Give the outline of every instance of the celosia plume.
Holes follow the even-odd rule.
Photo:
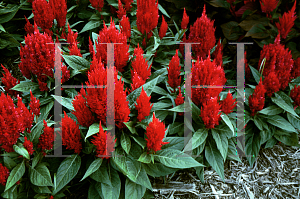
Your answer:
[[[222,58],[223,54],[222,49],[223,51],[223,46],[221,42],[221,37],[217,43],[216,49],[215,50],[212,55],[212,58],[215,59],[217,65],[219,65],[223,67],[223,62]]]
[[[27,16],[24,16],[26,21],[26,24],[24,28],[28,35],[29,34],[34,33],[34,27],[33,26],[26,17]]]
[[[295,110],[299,105],[300,107],[300,86],[296,86],[296,84],[292,90],[291,89],[290,96],[294,102],[295,108],[294,106]]]
[[[150,102],[151,96],[148,97],[146,92],[144,90],[142,86],[142,90],[139,97],[137,98],[135,106],[138,111],[138,116],[137,118],[139,122],[140,122],[146,118],[146,117],[150,115],[151,108],[153,107],[153,103],[150,107]]]
[[[78,45],[77,39],[78,33],[76,32],[75,34],[71,29],[69,23],[68,25],[68,30],[67,41],[69,44],[69,51],[70,49],[69,55],[76,55],[82,57],[81,52],[80,54],[80,50],[77,45]]]
[[[291,71],[291,79],[295,79],[300,76],[300,57],[299,57],[295,60],[294,61],[294,65]]]
[[[48,127],[47,124],[48,123],[44,120],[43,119],[44,127],[43,133],[39,138],[39,142],[37,146],[39,148],[41,148],[44,156],[46,155],[45,150],[51,150],[53,148],[54,136],[54,129],[52,127]]]
[[[185,7],[184,10],[182,21],[181,24],[181,29],[187,29],[187,26],[189,22],[189,17],[186,12]]]
[[[120,22],[120,28],[123,34],[124,33],[128,39],[129,37],[130,39],[131,33],[131,28],[129,20],[129,18],[123,15],[123,16]]]
[[[31,155],[32,155],[34,151],[33,147],[33,143],[29,140],[28,141],[27,137],[24,137],[24,141],[23,145],[28,152],[30,156]]]
[[[235,98],[234,100],[233,97],[229,90],[227,95],[225,99],[220,102],[222,112],[226,114],[227,115],[232,112],[234,111],[232,110],[236,107],[237,103]]]
[[[123,0],[121,1],[125,4],[125,8],[127,12],[131,10],[132,6],[131,5],[133,1],[134,0]]]
[[[36,99],[36,98],[32,93],[30,89],[30,96],[31,94],[30,101],[30,105],[29,103],[30,108],[34,114],[35,115],[37,116],[41,114],[40,111],[40,101]]]
[[[104,0],[90,0],[90,2],[92,6],[93,7],[100,12],[101,12],[102,9],[104,5]]]
[[[176,53],[172,58],[169,64],[169,68],[167,68],[168,72],[168,83],[170,86],[170,87],[174,89],[173,92],[175,92],[175,88],[179,87],[181,82],[180,70],[181,68],[180,64],[180,60],[178,56],[178,50],[176,50]]]
[[[131,92],[143,85],[144,85],[146,81],[142,79],[144,78],[140,77],[136,71],[134,71],[134,76],[133,74],[131,88],[132,88],[130,92]]]
[[[266,77],[263,82],[264,88],[265,86],[267,96],[270,97],[272,96],[272,94],[278,91],[279,91],[280,87],[280,83],[277,77],[277,76],[274,71],[273,71],[269,73]]]
[[[134,61],[132,61],[132,66],[133,70],[131,70],[131,74],[133,78],[134,72],[135,72],[145,81],[150,77],[151,73],[151,64],[148,69],[148,62],[143,56],[142,51],[138,50],[135,52],[136,57]]]
[[[260,0],[260,3],[262,12],[266,13],[267,17],[271,18],[271,17],[270,13],[277,7],[279,0]]]
[[[184,103],[184,97],[183,97],[181,92],[181,88],[179,86],[179,93],[176,98],[175,101],[176,106],[180,105]],[[180,116],[183,116],[185,114],[181,112],[177,114]]]
[[[49,29],[52,27],[54,18],[55,18],[54,11],[51,6],[50,3],[45,0],[34,0],[32,4],[32,11],[34,15],[34,20],[37,25],[42,28],[43,31],[47,30],[45,29]]]
[[[49,0],[50,4],[51,4],[54,15],[57,22],[58,27],[64,27],[66,22],[67,8],[66,0]]]
[[[117,11],[118,15],[118,18],[121,20],[124,15],[126,16],[126,10],[124,9],[122,4],[120,0],[118,2],[118,9],[120,10]]]
[[[201,108],[201,113],[200,115],[206,127],[206,128],[210,129],[215,128],[216,125],[220,125],[219,124],[221,113],[221,106],[218,102],[217,97],[213,97],[204,103],[203,104]]]
[[[159,32],[160,39],[162,39],[166,34],[168,27],[168,25],[165,20],[163,16],[162,17],[162,22]]]
[[[155,1],[157,0],[137,0],[137,11],[136,16],[137,18],[136,22],[138,30],[143,34],[147,34],[149,33],[157,26],[158,22],[159,15],[158,14],[158,2]]]
[[[15,97],[20,94],[22,93],[17,91],[11,90],[11,88],[12,88],[21,82],[19,81],[21,80],[18,80],[12,76],[10,72],[1,64],[2,67],[5,73],[6,74],[2,73],[3,77],[1,79],[2,82],[5,87],[6,88],[4,88],[6,92],[10,95]]]
[[[262,78],[261,78],[259,83],[256,87],[253,94],[249,96],[249,104],[251,111],[251,116],[254,116],[257,112],[258,111],[262,110],[264,106],[265,101],[265,97],[266,89],[265,89],[263,84],[262,83]]]
[[[9,170],[5,166],[0,163],[0,184],[4,186],[6,185],[6,182],[10,174]]]

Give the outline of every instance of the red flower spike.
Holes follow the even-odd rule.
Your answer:
[[[114,47],[115,67],[116,67],[118,71],[123,72],[129,58],[129,45],[127,45],[127,39],[126,34],[117,30],[114,23],[111,18],[111,21],[110,26],[108,29],[105,24],[104,27],[99,33],[98,40],[97,38],[96,51],[97,51],[96,56],[99,59],[101,56],[101,60],[105,63],[103,64],[107,65],[107,44],[99,44],[102,43],[122,43],[124,44],[119,44]]]
[[[260,3],[262,12],[266,13],[267,17],[271,18],[271,17],[270,13],[277,7],[279,0],[260,0]]]
[[[148,150],[152,150],[155,152],[161,150],[161,146],[165,144],[167,144],[170,142],[163,142],[163,138],[165,137],[165,131],[168,129],[165,129],[165,124],[155,117],[154,112],[153,113],[153,118],[152,122],[150,122],[146,129],[146,133],[147,139],[146,138],[147,144],[147,146]]]
[[[49,0],[50,3],[52,7],[54,14],[55,18],[57,21],[58,28],[59,27],[64,27],[66,22],[67,8],[66,0]]]
[[[16,96],[21,94],[22,93],[17,91],[11,90],[9,90],[21,82],[19,81],[21,80],[18,80],[12,76],[10,72],[1,64],[2,67],[5,73],[6,74],[2,73],[3,77],[1,79],[2,82],[5,87],[6,88],[4,88],[7,93],[12,96],[16,97]]]
[[[294,65],[291,71],[291,79],[295,79],[300,76],[300,57],[299,57],[295,60],[294,61]]]
[[[26,17],[27,16],[24,16],[27,23],[26,24],[24,28],[27,33],[27,34],[31,34],[34,33],[34,27],[33,26]]]
[[[138,49],[138,50],[135,51],[136,58],[135,59],[132,63],[131,65],[132,65],[133,70],[131,70],[131,74],[133,78],[134,75],[134,72],[138,72],[136,73],[145,81],[150,77],[151,73],[151,64],[148,69],[148,62],[143,56],[142,51]]]
[[[181,88],[179,86],[179,93],[175,100],[175,102],[176,106],[180,105],[184,103],[184,97],[183,97],[181,92]],[[181,112],[177,114],[180,116],[183,116],[185,114]]]
[[[155,1],[157,0],[137,0],[137,12],[136,14],[137,18],[136,22],[138,30],[143,34],[147,33],[148,34],[149,33],[157,26],[158,22],[159,15],[158,14],[158,2]]]
[[[29,111],[26,107],[24,103],[22,102],[22,98],[18,96],[18,104],[17,102],[18,110],[18,116],[20,117],[18,123],[19,121],[19,131],[22,132],[26,129],[30,129],[32,127],[32,123],[34,119],[34,115],[33,115],[31,110],[29,113]]]
[[[126,16],[126,10],[124,9],[122,4],[120,0],[118,2],[118,9],[120,10],[117,11],[118,15],[118,18],[121,20],[124,15]]]
[[[54,136],[54,128],[49,127],[47,126],[47,122],[44,120],[43,119],[44,127],[43,133],[39,138],[39,142],[37,147],[42,149],[42,151],[49,150],[51,150],[53,148]],[[43,153],[44,157],[46,155],[44,151]]]
[[[55,18],[53,9],[52,8],[50,4],[50,3],[45,0],[34,0],[32,4],[32,7],[34,16],[34,20],[37,25],[42,28],[43,31],[47,30],[45,29],[49,29],[52,27],[54,18]]]
[[[221,65],[223,68],[223,62],[222,58],[223,54],[222,52],[223,48],[221,41],[221,37],[218,42],[215,50],[212,55],[212,58],[214,58],[216,62],[217,65]]]
[[[90,0],[90,2],[92,6],[93,7],[100,12],[101,12],[102,9],[104,5],[104,0]]]
[[[219,124],[221,113],[221,105],[218,103],[217,98],[218,97],[215,97],[205,102],[201,108],[201,115],[200,115],[207,129],[210,129],[215,128],[216,125],[220,125]]]
[[[106,131],[104,132],[100,120],[99,128],[99,132],[95,135],[92,137],[95,138],[91,141],[96,147],[96,156],[109,156],[107,157],[100,157],[100,158],[104,159],[109,159],[111,155],[111,151],[112,153],[114,150],[114,146],[116,142],[116,138],[114,141],[114,136],[111,136],[111,134],[106,132]]]
[[[0,184],[4,186],[6,185],[6,182],[10,174],[10,173],[7,167],[6,167],[0,163]]]
[[[291,89],[290,96],[294,102],[295,106],[295,108],[299,106],[300,106],[300,86],[296,86],[296,84],[292,90]]]
[[[31,155],[32,155],[34,151],[33,147],[33,143],[29,140],[28,141],[27,137],[24,137],[24,141],[23,145],[28,152],[30,156]]]
[[[160,39],[162,39],[166,34],[168,27],[168,25],[165,20],[163,16],[162,17],[162,22],[159,32]]]
[[[266,89],[265,89],[263,84],[262,83],[262,78],[261,78],[259,83],[256,87],[253,94],[249,96],[249,104],[252,114],[251,112],[251,116],[254,116],[258,110],[259,111],[262,110],[264,106]]]
[[[176,53],[172,58],[169,64],[169,68],[167,68],[168,72],[168,83],[172,89],[173,88],[175,92],[175,90],[179,85],[180,87],[181,80],[180,71],[181,67],[180,64],[180,60],[178,56],[178,50],[176,50]]]
[[[129,37],[130,39],[131,33],[131,28],[129,20],[129,18],[124,15],[123,16],[120,22],[120,26],[122,33],[124,33],[128,39]]]
[[[189,22],[189,17],[186,12],[186,10],[184,7],[184,11],[182,20],[181,25],[181,29],[187,29],[187,26]]]
[[[222,112],[226,114],[227,115],[232,112],[236,105],[237,104],[236,99],[233,99],[233,97],[229,90],[227,95],[225,99],[220,102]]]
[[[131,11],[132,6],[131,5],[133,1],[134,0],[122,0],[122,4],[123,2],[125,4],[125,8],[127,12],[130,11]]]
[[[275,40],[274,44],[269,44],[264,46],[261,52],[260,59],[258,65],[258,70],[264,58],[266,58],[266,60],[263,72],[263,76],[267,77],[266,76],[273,71],[274,71],[278,78],[280,83],[280,90],[285,90],[285,89],[290,81],[291,71],[293,67],[294,62],[292,58],[291,52],[287,49],[285,49],[285,46],[280,44],[280,37],[279,33],[277,37]]]
[[[30,101],[30,105],[29,103],[30,108],[34,114],[35,115],[37,116],[41,114],[40,111],[40,103],[39,103],[40,101],[36,99],[36,98],[32,93],[30,89],[30,96],[31,94]]]
[[[215,20],[212,21],[207,17],[204,5],[202,16],[196,20],[196,21],[190,28],[190,32],[189,37],[187,41],[189,43],[201,43],[199,44],[192,44],[192,48],[195,54],[194,60],[198,58],[197,57],[205,59],[207,55],[208,55],[210,51],[214,46],[216,42],[215,34],[214,21]]]
[[[65,110],[64,113],[64,118],[62,118],[62,128],[61,126],[62,134],[62,143],[65,147],[66,145],[66,149],[74,150],[74,152],[79,154],[81,151],[82,147],[80,130],[79,129],[79,125],[69,117],[67,116]]]
[[[280,34],[283,39],[285,39],[290,31],[291,31],[291,29],[294,25],[294,21],[295,21],[297,17],[295,12],[296,6],[296,0],[295,0],[294,4],[292,8],[289,12],[285,12],[282,17],[279,18],[279,23],[276,23],[276,27],[277,27]]]
[[[62,64],[61,69],[63,76],[61,77],[62,79],[61,80],[61,84],[62,84],[69,80],[70,76],[70,72],[67,68],[67,66],[63,65]]]
[[[278,91],[279,91],[280,85],[280,83],[277,77],[277,76],[274,71],[273,71],[269,73],[266,77],[263,82],[264,88],[265,86],[267,96],[270,97],[272,96],[272,94]]]
[[[143,85],[144,85],[146,81],[141,78],[137,73],[138,72],[134,72],[134,74],[132,78],[132,82],[131,87],[131,89],[132,87],[131,92]]]
[[[137,104],[135,106],[138,111],[138,116],[137,118],[139,122],[140,122],[146,118],[146,117],[150,115],[151,108],[153,107],[153,103],[150,107],[150,102],[151,96],[148,97],[142,86],[142,90],[139,97],[137,98],[136,102]]]
[[[137,56],[139,54],[144,54],[144,52],[142,48],[138,46],[140,45],[138,43],[138,45],[134,50],[134,56]]]
[[[70,49],[69,55],[74,55],[82,57],[81,52],[80,54],[80,50],[77,45],[78,45],[77,38],[78,34],[77,32],[75,33],[72,31],[68,23],[68,30],[67,41],[70,45],[69,46],[69,51]]]

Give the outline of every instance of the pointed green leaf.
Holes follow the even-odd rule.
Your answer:
[[[22,163],[20,163],[11,171],[6,183],[6,186],[4,191],[6,191],[12,187],[12,186],[16,184],[15,183],[21,179],[25,172],[25,164],[23,159]]]
[[[93,161],[87,170],[85,174],[81,180],[80,181],[84,180],[86,178],[96,171],[97,170],[99,169],[102,163],[103,159],[101,158],[97,158],[97,159]]]
[[[51,177],[50,172],[47,167],[43,164],[38,164],[35,168],[29,167],[30,169],[30,179],[31,183],[37,186],[53,186],[53,185]]]

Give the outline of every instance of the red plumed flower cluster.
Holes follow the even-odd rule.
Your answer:
[[[176,50],[176,54],[174,55],[169,63],[169,68],[167,68],[168,72],[168,83],[170,86],[170,87],[174,89],[173,92],[175,92],[175,90],[179,85],[180,87],[181,81],[180,70],[181,68],[180,64],[180,60],[178,56],[178,50]]]
[[[25,27],[24,28],[28,35],[29,34],[34,33],[34,27],[33,26],[26,17],[27,16],[24,16],[26,21]]]
[[[121,44],[116,44],[114,47],[115,67],[116,67],[118,71],[123,72],[129,58],[129,45],[127,45],[127,39],[126,34],[117,30],[113,21],[111,20],[110,26],[108,29],[104,22],[104,27],[99,33],[99,35],[96,44],[96,48],[97,52],[96,55],[97,59],[101,58],[105,65],[107,65],[107,44],[100,44],[103,43],[123,43]]]
[[[273,71],[269,73],[266,77],[263,82],[264,88],[265,86],[267,96],[270,97],[272,96],[272,94],[278,91],[279,91],[280,87],[280,83],[277,77],[277,76],[274,71]]]
[[[130,11],[132,7],[131,5],[133,1],[134,0],[122,0],[122,3],[126,4],[125,5],[125,7],[126,11]]]
[[[179,86],[179,93],[176,98],[175,101],[176,106],[180,105],[184,103],[184,97],[183,97],[181,92],[181,88]],[[180,116],[183,116],[185,114],[181,112],[177,114]]]
[[[139,122],[140,122],[146,118],[146,117],[150,115],[151,108],[153,107],[153,103],[150,107],[150,102],[151,96],[148,97],[146,92],[144,90],[142,86],[142,90],[139,97],[137,98],[136,102],[137,104],[135,106],[138,111],[138,116],[137,118]]]
[[[55,16],[54,12],[50,3],[45,0],[34,0],[32,4],[32,7],[34,16],[34,20],[37,25],[42,28],[43,32],[44,31],[51,28],[53,24],[53,19],[54,21]]]
[[[104,0],[90,0],[90,2],[92,6],[93,7],[100,12],[101,12],[102,9],[104,5]]]
[[[66,0],[49,0],[50,3],[54,14],[54,16],[57,21],[58,27],[64,27],[66,22],[67,8]]]
[[[207,17],[205,9],[205,5],[203,11],[203,12],[201,17],[197,19],[195,23],[190,27],[190,31],[189,36],[186,42],[191,43],[201,43],[199,44],[192,44],[192,48],[195,55],[194,59],[197,59],[197,57],[205,59],[209,52],[214,46],[216,42],[215,34],[214,21],[212,21]]]
[[[215,59],[216,64],[222,66],[223,68],[223,59],[222,61],[223,52],[222,54],[223,46],[221,42],[221,39],[219,39],[219,42],[218,40],[217,45],[215,50],[212,54],[212,58]]]
[[[121,19],[123,19],[121,18],[125,15],[126,17],[126,10],[124,9],[122,4],[120,0],[118,2],[118,9],[120,10],[117,11],[118,15],[118,18]]]
[[[5,73],[6,74],[2,73],[3,77],[1,79],[2,82],[5,87],[6,88],[4,88],[6,92],[10,95],[15,97],[20,94],[22,93],[17,91],[11,90],[9,90],[21,82],[19,81],[21,80],[18,80],[12,76],[10,72],[1,64],[2,67]]]
[[[260,3],[262,12],[266,13],[267,17],[271,18],[271,17],[270,13],[276,8],[279,2],[279,0],[260,0]]]
[[[296,109],[299,105],[300,107],[300,86],[296,86],[295,84],[295,87],[291,90],[290,95],[290,96],[294,102],[295,106]]]
[[[143,34],[145,34],[149,35],[153,29],[157,26],[158,22],[159,15],[158,14],[158,2],[155,1],[157,0],[137,0],[137,11],[136,15],[137,19],[136,22],[138,30]]]
[[[70,27],[68,23],[68,30],[67,41],[69,44],[69,55],[74,55],[82,57],[81,52],[80,54],[80,50],[77,45],[78,45],[77,39],[78,33],[74,33]]]
[[[262,79],[260,79],[260,81],[258,85],[256,87],[253,94],[249,96],[249,106],[251,110],[251,116],[253,116],[257,113],[255,112],[262,110],[264,106],[265,101],[265,97],[266,89],[265,89],[263,84],[262,83]]]
[[[5,166],[0,163],[0,184],[4,186],[6,185],[6,182],[10,174],[9,170]]]
[[[300,76],[300,57],[299,57],[295,60],[294,61],[294,65],[291,72],[291,79],[295,79]]]
[[[221,106],[218,102],[217,97],[212,97],[211,99],[205,102],[201,108],[201,113],[200,115],[206,127],[206,128],[211,129],[215,127],[216,125],[220,125],[219,124],[221,113]]]
[[[99,158],[105,159],[109,159],[111,155],[111,151],[112,153],[114,150],[114,146],[116,142],[117,139],[114,140],[114,136],[111,136],[111,134],[103,131],[103,129],[101,125],[101,121],[100,120],[99,128],[99,132],[95,135],[93,137],[94,139],[90,141],[96,146],[96,155],[99,156],[104,156]],[[107,157],[104,157],[105,156]]]
[[[166,34],[168,27],[168,25],[165,20],[163,16],[162,17],[162,22],[159,32],[160,39],[162,39]]]
[[[153,150],[155,152],[161,150],[161,146],[165,144],[167,144],[170,142],[163,142],[163,138],[165,137],[165,131],[166,131],[164,123],[155,117],[154,112],[153,113],[153,118],[152,122],[150,122],[146,129],[146,133],[147,139],[146,137],[148,151],[149,150]]]
[[[282,17],[279,18],[279,23],[276,23],[276,27],[277,27],[280,34],[283,39],[285,39],[290,31],[291,31],[291,29],[294,25],[294,21],[296,20],[297,16],[295,14],[296,4],[296,0],[295,0],[294,4],[292,8],[289,12],[285,12]]]
[[[185,7],[184,10],[182,21],[181,24],[181,29],[187,29],[187,26],[189,22],[189,17],[186,12]]]
[[[64,118],[62,118],[62,128],[61,126],[62,134],[62,143],[65,147],[66,145],[66,149],[74,150],[74,152],[79,154],[80,153],[82,148],[81,137],[79,126],[78,124],[69,117],[67,115],[65,111],[64,112]]]
[[[30,156],[31,155],[32,155],[34,151],[33,147],[33,143],[29,140],[28,141],[27,137],[24,137],[24,141],[23,145],[28,152]]]
[[[129,18],[125,16],[123,16],[120,22],[120,26],[121,32],[125,34],[127,38],[130,38],[131,34],[131,28],[129,20]]]
[[[293,61],[291,53],[288,49],[285,49],[284,45],[280,45],[280,36],[278,35],[273,44],[264,45],[264,46],[261,52],[260,59],[258,65],[258,70],[264,58],[266,58],[265,66],[264,67],[263,74],[265,77],[273,71],[277,76],[278,79],[280,83],[280,89],[283,90],[286,88],[290,80],[291,72],[292,67],[293,69]]]
[[[211,62],[210,57],[210,55],[208,58],[203,61],[201,57],[201,61],[198,60],[192,64],[192,85],[198,86],[202,85],[211,86],[221,86],[225,85],[226,81],[224,69],[220,66],[215,64],[215,61]],[[192,88],[192,100],[197,106],[201,105],[207,101],[212,97],[214,98],[218,96],[223,89],[224,88]]]
[[[31,89],[30,91],[30,95],[31,95],[30,99],[30,103],[29,105],[31,110],[34,114],[35,115],[37,116],[41,114],[40,111],[40,105],[39,100],[37,100],[35,96],[32,94]]]
[[[25,129],[28,129],[32,127],[32,124],[34,117],[31,110],[29,113],[29,111],[23,103],[21,98],[19,96],[18,99],[17,107],[15,107],[15,106],[12,99],[9,95],[5,96],[4,93],[1,93],[0,102],[0,145],[6,152],[10,152],[14,151],[13,146],[17,141],[20,135]]]
[[[227,95],[225,99],[220,102],[222,112],[228,115],[229,113],[233,112],[233,110],[235,107],[237,103],[235,98],[234,100],[233,97],[229,90]]]
[[[44,119],[43,124],[44,122],[44,128],[43,133],[39,138],[39,142],[37,146],[37,147],[42,149],[44,157],[46,155],[45,150],[51,150],[53,148],[54,136],[54,129],[50,127],[47,126],[47,123]]]

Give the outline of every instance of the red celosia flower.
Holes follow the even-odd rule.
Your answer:
[[[134,74],[132,78],[132,82],[131,87],[132,88],[130,92],[134,91],[136,89],[145,84],[146,81],[141,78],[143,77],[141,77],[136,73],[138,72],[134,72]]]
[[[146,39],[144,37],[142,44],[145,49],[147,46]]]
[[[175,101],[176,106],[180,105],[184,103],[184,97],[183,97],[181,92],[181,88],[179,86],[179,93],[176,98]],[[181,112],[177,114],[180,116],[183,116],[185,114]]]
[[[294,102],[295,106],[295,110],[299,105],[300,107],[300,86],[296,86],[296,84],[292,90],[291,89],[290,96]]]
[[[233,97],[229,90],[227,95],[225,99],[220,102],[222,112],[226,114],[227,115],[232,112],[236,105],[237,104],[236,99],[233,99]]]
[[[116,67],[118,71],[122,72],[125,70],[123,69],[127,64],[127,63],[129,56],[129,45],[127,45],[127,39],[126,34],[117,30],[114,23],[111,18],[111,21],[110,26],[108,29],[104,23],[104,27],[99,33],[99,35],[96,44],[96,51],[97,49],[96,57],[99,58],[101,57],[101,60],[105,63],[103,64],[107,65],[107,44],[99,44],[102,43],[123,43],[121,44],[116,44],[114,47],[115,67]]]
[[[26,129],[30,129],[32,127],[32,123],[34,119],[34,116],[31,110],[29,113],[29,111],[26,107],[24,103],[22,102],[22,98],[18,96],[18,101],[17,105],[19,109],[17,118],[18,117],[23,119],[19,119],[19,124],[20,132],[22,132]],[[30,131],[29,132],[30,134]]]
[[[137,0],[137,12],[136,14],[137,18],[136,22],[138,30],[143,34],[147,33],[148,34],[149,33],[157,26],[158,22],[159,15],[158,14],[158,2],[155,1],[157,0]]]
[[[251,110],[251,116],[253,116],[257,113],[255,112],[262,110],[264,106],[266,89],[265,89],[263,84],[262,83],[262,78],[261,78],[259,83],[256,87],[253,94],[249,96],[249,106]]]
[[[153,113],[153,118],[152,122],[150,122],[146,129],[146,133],[147,139],[146,138],[147,144],[147,146],[148,150],[152,150],[155,152],[161,150],[161,146],[165,144],[167,144],[170,142],[163,142],[163,139],[165,135],[165,131],[168,129],[165,129],[165,124],[155,117],[154,112]]]
[[[187,29],[187,26],[189,22],[189,17],[186,12],[185,7],[184,10],[182,21],[181,24],[181,29]]]
[[[28,152],[30,156],[31,155],[32,155],[34,151],[33,147],[33,143],[29,140],[28,141],[27,137],[24,137],[24,141],[23,145]]]
[[[100,120],[99,128],[99,132],[92,137],[95,138],[91,141],[96,147],[96,155],[99,156],[108,156],[106,157],[100,157],[100,158],[104,159],[109,159],[111,155],[111,151],[112,153],[114,150],[114,146],[116,142],[117,139],[114,140],[114,136],[111,136],[111,134],[103,131],[103,129],[101,125],[101,121]]]
[[[29,34],[34,33],[34,27],[33,26],[26,17],[27,16],[24,16],[26,20],[27,23],[26,24],[24,28],[28,35]]]
[[[277,76],[274,71],[273,71],[269,73],[266,77],[263,82],[264,88],[265,86],[267,96],[270,97],[272,96],[272,94],[278,91],[279,91],[280,85],[280,83],[277,77]]]
[[[212,21],[207,17],[204,5],[202,16],[196,20],[196,21],[190,28],[190,32],[189,37],[187,41],[189,43],[201,43],[199,44],[192,44],[192,48],[194,53],[195,53],[195,58],[196,60],[199,55],[199,58],[206,58],[206,57],[209,53],[209,52],[214,46],[216,42],[215,34],[214,21]]]
[[[62,143],[65,147],[66,145],[66,149],[74,150],[74,152],[79,154],[81,151],[82,147],[80,130],[79,129],[79,125],[69,117],[67,115],[65,111],[64,112],[64,118],[62,118]]]
[[[123,15],[127,16],[126,15],[126,10],[124,9],[122,4],[120,0],[118,2],[118,9],[120,10],[117,11],[118,15],[118,18],[121,19],[122,19]]]
[[[39,142],[37,146],[37,147],[42,149],[42,151],[49,150],[51,150],[53,148],[54,136],[54,129],[50,127],[47,126],[47,123],[44,119],[43,124],[44,122],[44,128],[43,133],[39,138]],[[44,151],[43,153],[44,157],[46,155]]]
[[[180,64],[180,60],[178,56],[178,50],[176,50],[176,52],[175,56],[173,56],[169,64],[169,68],[167,68],[168,72],[168,83],[170,86],[170,87],[174,89],[174,93],[175,91],[175,87],[176,89],[179,85],[180,87],[181,80],[180,71],[181,67]]]
[[[134,0],[122,0],[122,1],[125,5],[125,7],[126,11],[130,11],[132,7],[131,4],[133,1]]]
[[[221,105],[218,103],[217,98],[217,97],[212,98],[204,103],[203,104],[201,108],[201,115],[200,115],[206,127],[206,128],[210,129],[215,128],[216,125],[220,125],[219,124],[221,113]]]
[[[291,70],[293,66],[293,61],[291,53],[288,49],[285,49],[284,45],[280,45],[280,37],[279,33],[277,37],[275,40],[274,44],[272,44],[264,45],[263,50],[262,48],[260,59],[258,65],[258,70],[264,58],[266,58],[265,67],[264,65],[263,75],[265,76],[271,72],[274,71],[278,78],[280,83],[280,88],[281,90],[285,90],[290,80],[291,72]]]
[[[124,33],[128,39],[129,37],[130,39],[131,33],[131,28],[129,20],[129,18],[125,16],[123,16],[120,22],[120,28],[123,34]]]
[[[184,44],[180,44],[179,47],[179,51],[181,52],[182,56],[186,57],[185,56],[185,49]],[[187,42],[186,33],[183,34],[182,43],[186,43]]]
[[[276,23],[276,27],[277,27],[280,34],[283,39],[285,39],[293,26],[294,26],[294,22],[297,17],[295,12],[296,6],[296,0],[295,0],[294,4],[292,8],[289,12],[285,12],[282,17],[279,18],[279,23]]]
[[[295,79],[300,76],[300,57],[299,57],[295,60],[294,61],[294,65],[291,72],[291,79]]]
[[[222,54],[223,47],[221,41],[221,40],[220,38],[217,44],[216,48],[212,55],[212,58],[214,58],[216,62],[217,65],[219,65],[223,66],[223,62],[222,58],[223,52]]]
[[[72,111],[72,115],[73,113],[76,117],[79,124],[83,126],[88,127],[94,123],[96,121],[92,113],[86,104],[87,104],[86,100],[83,96],[87,97],[86,96],[85,90],[82,88],[78,94],[74,99],[72,103],[75,110],[76,111]]]
[[[138,43],[138,45],[134,50],[134,56],[137,56],[139,54],[144,54],[144,52],[142,48],[138,46],[140,45]]]
[[[90,0],[90,2],[92,6],[93,7],[100,12],[101,12],[102,9],[104,5],[104,0]]]
[[[192,66],[192,85],[198,86],[202,85],[211,86],[221,86],[225,85],[226,81],[224,70],[222,67],[215,64],[215,61],[211,62],[210,57],[209,55],[208,58],[203,61],[201,57],[201,61],[197,60],[197,62],[193,63]],[[199,106],[212,97],[214,98],[218,96],[223,89],[224,88],[192,88],[192,100],[195,104]]]
[[[137,110],[138,110],[138,116],[137,118],[139,122],[140,122],[146,118],[146,117],[150,115],[151,107],[152,109],[153,103],[150,107],[150,102],[151,96],[148,97],[142,86],[142,90],[139,97],[137,98],[136,102],[137,104],[135,105]]]
[[[66,22],[67,8],[66,0],[49,0],[50,3],[52,7],[55,18],[57,21],[58,28],[59,27],[64,27]]]
[[[10,72],[1,64],[2,67],[5,73],[6,74],[2,73],[3,77],[1,79],[2,82],[5,87],[6,88],[4,88],[7,93],[12,96],[16,96],[15,97],[20,94],[22,93],[17,91],[11,90],[9,90],[21,82],[19,81],[21,80],[18,80],[12,76]]]
[[[43,31],[47,30],[45,29],[49,29],[52,27],[54,18],[55,18],[53,9],[52,8],[50,4],[50,3],[45,0],[34,0],[32,4],[33,12],[34,16],[34,20],[37,25],[42,28]]]
[[[168,25],[165,20],[163,16],[162,17],[162,22],[159,32],[160,39],[162,39],[166,34],[168,27]]]
[[[82,57],[81,52],[80,54],[80,50],[77,45],[78,45],[77,39],[78,33],[74,33],[70,27],[68,23],[68,30],[67,41],[69,44],[69,51],[70,49],[69,55],[76,55]]]
[[[36,98],[32,93],[30,89],[30,96],[31,94],[30,101],[30,105],[29,103],[30,108],[34,114],[34,115],[38,115],[37,116],[41,114],[40,111],[40,103],[39,103],[40,101],[36,99]]]
[[[0,163],[0,185],[1,183],[4,187],[6,184],[6,182],[10,174],[9,170],[5,166]]]
[[[145,81],[150,77],[151,73],[151,64],[148,69],[148,61],[144,58],[141,50],[136,50],[135,53],[136,57],[134,61],[132,61],[132,66],[133,70],[131,70],[131,74],[133,78],[134,74],[134,72],[138,72],[136,73]]]
[[[70,72],[67,68],[67,66],[63,65],[61,67],[61,71],[63,75],[62,75],[61,79],[62,77],[61,81],[61,85],[62,84],[69,80],[70,76]]]
[[[245,73],[246,80],[249,80],[251,76],[251,71],[249,65],[248,67],[248,63],[246,57],[246,50],[244,53],[244,60],[242,59],[238,61],[237,66],[238,73],[240,73],[240,71],[243,67],[242,64],[244,61],[244,72],[243,77]]]
[[[262,11],[263,12],[267,14],[267,17],[271,18],[271,17],[270,13],[277,7],[279,0],[260,0],[260,3]]]

